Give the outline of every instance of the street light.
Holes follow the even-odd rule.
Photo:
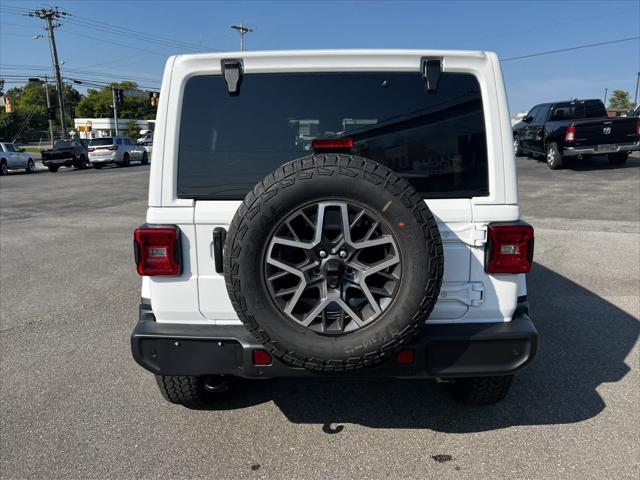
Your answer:
[[[33,36],[32,39],[37,40],[35,39],[44,38],[44,35],[40,34]]]

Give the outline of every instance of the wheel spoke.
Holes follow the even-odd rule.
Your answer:
[[[268,287],[274,301],[286,316],[314,331],[329,334],[349,333],[366,325],[380,316],[390,303],[395,287],[400,279],[400,270],[396,268],[400,261],[396,242],[389,227],[375,214],[365,208],[342,201],[327,201],[304,207],[294,212],[282,221],[269,241],[266,259],[268,267],[266,277]]]

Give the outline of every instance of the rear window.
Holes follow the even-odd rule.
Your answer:
[[[578,101],[562,103],[554,105],[553,111],[551,116],[551,120],[574,120],[588,118],[606,117],[607,113],[603,103],[599,100],[589,100],[587,101]]]
[[[178,196],[182,198],[238,200],[242,198],[266,175],[288,161],[311,154],[311,141],[316,138],[352,138],[355,142],[353,152],[384,164],[408,179],[424,198],[488,196],[487,150],[482,101],[479,86],[473,75],[443,72],[437,92],[427,93],[420,73],[377,72],[372,73],[305,73],[244,75],[239,96],[229,96],[223,76],[196,76],[187,81],[184,94],[178,160]]]
[[[99,146],[112,145],[113,143],[113,138],[109,137],[106,137],[102,138],[92,139],[90,143],[90,146]]]
[[[68,148],[72,146],[71,141],[59,140],[54,143],[54,149],[59,149]]]

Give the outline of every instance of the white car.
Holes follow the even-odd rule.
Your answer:
[[[21,148],[14,144],[2,142],[0,145],[0,174],[3,175],[7,174],[11,170],[24,170],[28,173],[32,173],[36,171],[35,163],[30,153],[26,152],[24,148]]]
[[[151,166],[146,223],[134,232],[136,266],[142,280],[139,320],[131,339],[133,358],[156,376],[161,393],[170,401],[191,407],[203,406],[229,387],[232,377],[254,378],[340,376],[424,378],[445,382],[458,401],[485,406],[506,396],[515,373],[533,361],[539,336],[529,314],[525,276],[533,264],[533,228],[520,219],[516,171],[507,101],[499,59],[493,52],[417,50],[344,50],[222,53],[174,56],[166,64],[157,114],[157,142]]]
[[[115,136],[92,139],[88,147],[89,160],[95,169],[99,169],[108,164],[116,164],[122,167],[128,167],[132,161],[139,161],[144,165],[148,164],[149,160],[149,155],[144,146],[139,145],[128,137]]]

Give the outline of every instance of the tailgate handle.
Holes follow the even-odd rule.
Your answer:
[[[213,250],[215,270],[218,273],[223,273],[223,253],[224,245],[226,238],[226,230],[222,227],[216,227],[213,231]]]

